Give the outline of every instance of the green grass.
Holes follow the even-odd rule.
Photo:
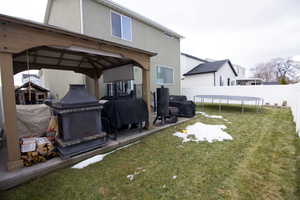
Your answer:
[[[32,200],[63,199],[82,199],[86,200],[93,199],[126,199],[130,200],[137,199],[185,199],[278,199],[299,199],[299,181],[300,159],[299,155],[300,149],[299,140],[296,135],[295,129],[290,110],[286,109],[265,108],[263,113],[256,114],[254,109],[248,107],[242,115],[238,106],[227,106],[222,108],[222,115],[232,123],[228,123],[218,119],[209,119],[199,116],[190,122],[167,129],[157,134],[145,138],[139,143],[106,156],[103,161],[89,166],[81,170],[68,168],[60,170],[3,193],[0,199],[28,199]],[[197,121],[210,124],[223,124],[227,126],[226,132],[233,136],[234,140],[230,141],[210,143],[206,142],[199,143],[193,142],[182,144],[180,139],[171,134]],[[218,107],[209,105],[205,107],[205,112],[212,114],[218,114]],[[133,181],[129,181],[126,176],[135,172],[140,170],[140,174],[136,175]],[[178,176],[174,180],[172,176]]]

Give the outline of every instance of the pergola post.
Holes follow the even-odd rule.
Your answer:
[[[147,69],[147,70],[143,68],[142,71],[143,89],[143,98],[147,105],[148,113],[148,122],[146,123],[146,127],[147,129],[151,129],[152,127],[152,120],[151,103],[151,98],[150,93],[151,95],[150,86],[150,68]]]
[[[16,110],[15,95],[13,67],[12,54],[6,53],[0,53],[0,61],[1,77],[2,91],[4,118],[4,130],[6,135],[7,141],[7,146],[8,158],[7,167],[9,171],[11,171],[23,167],[23,162],[21,159],[20,152],[19,139],[17,134],[16,125]]]

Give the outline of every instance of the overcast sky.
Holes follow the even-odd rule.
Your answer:
[[[193,0],[186,0],[182,1],[176,0],[114,0],[114,1],[151,19],[186,37],[182,41],[181,46],[182,52],[188,53],[203,58],[221,59],[228,58],[234,63],[249,68],[260,62],[266,61],[275,57],[288,57],[300,55],[300,0]],[[21,17],[42,22],[46,5],[46,0],[1,0],[0,13]]]

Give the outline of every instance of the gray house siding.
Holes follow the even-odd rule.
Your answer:
[[[47,23],[51,25],[55,25],[56,26],[61,27],[67,30],[79,33],[81,32],[80,1],[78,0],[53,0],[49,12],[49,19]],[[52,70],[42,69],[40,73],[42,84],[51,91],[53,97],[58,98],[62,98],[67,92],[69,88],[69,84],[85,84],[85,75],[69,71]]]
[[[136,18],[132,18],[132,41],[126,41],[112,36],[111,31],[111,23],[110,14],[112,9],[93,0],[82,0],[82,20],[83,34],[126,45],[157,53],[159,54],[151,59],[151,91],[155,91],[155,88],[160,87],[156,82],[156,66],[161,65],[171,67],[174,69],[174,83],[164,86],[170,88],[170,94],[180,94],[180,39],[166,35],[164,32],[154,27],[144,23]],[[49,17],[49,24],[60,26],[72,31],[81,32],[80,0],[54,0]],[[100,94],[104,96],[104,86],[102,79],[101,77],[100,82]],[[87,78],[86,82],[91,90],[93,86],[93,83]],[[67,7],[70,9],[63,9]],[[126,14],[117,12],[121,14]]]

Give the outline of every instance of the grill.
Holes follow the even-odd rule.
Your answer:
[[[84,85],[70,85],[70,88],[68,92],[61,100],[57,102],[53,101],[47,101],[46,103],[52,110],[54,115],[56,115],[58,119],[59,135],[56,140],[58,145],[57,149],[61,157],[66,158],[103,146],[106,142],[106,133],[102,131],[101,116],[101,111],[102,107],[94,96],[89,95]]]

